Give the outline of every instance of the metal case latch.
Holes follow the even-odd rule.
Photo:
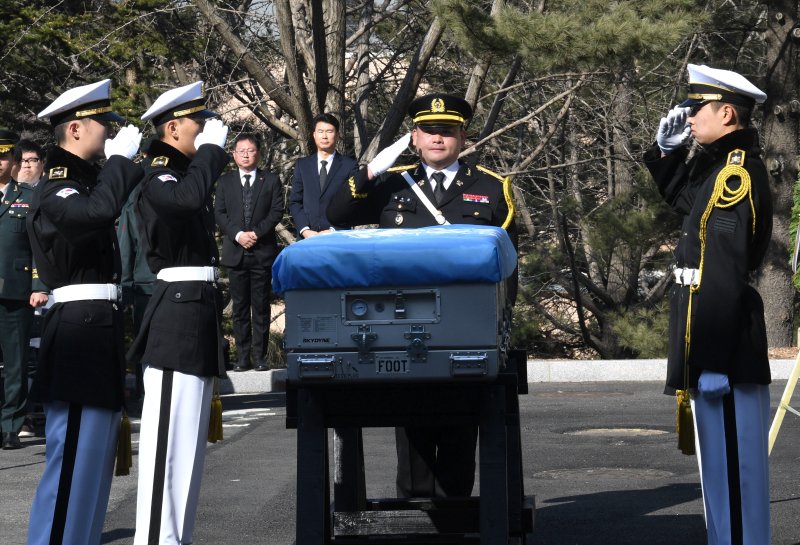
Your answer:
[[[425,332],[424,326],[418,325],[415,326],[411,325],[409,332],[404,333],[404,338],[410,340],[407,349],[408,354],[411,358],[412,362],[423,362],[427,361],[427,354],[428,350],[424,340],[431,339],[431,334]]]
[[[402,291],[397,291],[395,298],[395,307],[394,316],[395,320],[401,320],[406,318],[406,313],[405,300]]]
[[[371,326],[366,325],[358,326],[358,333],[351,334],[351,339],[358,345],[359,359],[359,363],[362,363],[366,361],[371,361],[370,346],[377,340],[378,336],[377,334],[371,332]]]

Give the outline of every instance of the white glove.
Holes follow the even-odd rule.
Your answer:
[[[403,136],[393,144],[378,153],[368,164],[368,168],[374,176],[378,176],[386,171],[393,166],[398,157],[403,153],[408,146],[411,136],[410,132]]]
[[[730,387],[729,380],[727,375],[711,371],[705,370],[702,371],[698,381],[698,390],[703,397],[711,399],[720,397],[730,392]]]
[[[684,144],[689,137],[691,132],[691,128],[686,122],[690,108],[686,107],[675,106],[664,118],[661,118],[656,136],[656,140],[659,147],[664,154],[668,154]]]
[[[202,144],[212,144],[224,148],[227,139],[228,127],[219,119],[211,119],[206,122],[202,132],[196,136],[194,143],[196,151]]]
[[[138,152],[142,137],[141,133],[138,128],[133,125],[129,125],[122,128],[113,139],[105,139],[104,152],[107,159],[114,155],[121,155],[131,160]]]

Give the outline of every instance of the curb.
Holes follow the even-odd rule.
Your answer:
[[[637,360],[528,360],[527,367],[528,383],[559,382],[643,382],[647,381],[664,382],[666,374],[666,359],[641,359]],[[285,387],[287,372],[285,368],[266,371],[229,372],[228,377],[220,383],[220,394],[242,394],[286,391]],[[787,380],[794,366],[795,359],[775,359],[769,361],[773,380]]]

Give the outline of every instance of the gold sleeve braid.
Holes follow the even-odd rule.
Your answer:
[[[355,179],[352,175],[348,180],[348,184],[350,189],[352,198],[357,199],[362,199],[368,197],[368,193],[357,193],[355,183]]]
[[[731,208],[747,197],[749,201],[752,218],[752,234],[755,235],[756,221],[756,216],[752,193],[751,179],[747,170],[743,166],[746,153],[742,150],[735,150],[729,153],[726,166],[722,169],[716,177],[712,194],[701,217],[699,234],[700,240],[700,259],[697,285],[690,285],[685,340],[685,358],[688,362],[691,335],[692,296],[699,291],[702,280],[703,274],[707,229],[707,223],[714,208]],[[740,181],[739,188],[731,189],[727,183],[731,177],[738,177]]]
[[[501,227],[507,230],[515,214],[515,208],[510,178],[508,176],[504,177],[482,166],[476,165],[477,169],[499,180],[503,185],[503,192],[508,211],[507,215]]]

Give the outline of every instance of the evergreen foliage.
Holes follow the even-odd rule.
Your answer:
[[[663,358],[667,357],[668,331],[668,319],[669,315],[667,301],[663,301],[651,309],[644,308],[634,309],[624,313],[616,315],[613,321],[613,327],[619,340],[619,344],[633,353],[638,358]]]
[[[311,113],[336,102],[345,138],[341,150],[364,161],[407,129],[407,120],[387,129],[387,120],[405,110],[395,99],[408,88],[411,96],[433,90],[473,96],[475,116],[468,128],[470,147],[462,158],[512,177],[517,194],[521,285],[514,323],[514,344],[542,355],[621,357],[658,355],[664,340],[664,301],[678,228],[676,217],[666,208],[641,164],[642,153],[651,146],[659,118],[683,97],[687,61],[740,71],[757,83],[766,70],[764,59],[765,7],[755,0],[553,0],[532,2],[517,0],[393,0],[386,2],[331,0],[317,3],[262,0],[86,0],[67,2],[8,0],[0,4],[0,52],[6,76],[0,81],[0,124],[47,141],[50,128],[34,116],[65,88],[111,77],[116,109],[134,123],[155,97],[169,87],[203,78],[212,107],[220,106],[234,136],[241,130],[262,132],[266,168],[278,172],[287,186],[295,160],[308,149],[297,113],[300,102],[307,101]],[[279,5],[325,6],[328,15],[340,8],[346,21],[342,43],[330,26],[316,33],[310,12],[295,9],[281,24]],[[327,50],[327,79],[316,72],[318,52]],[[420,62],[420,46],[430,40],[431,61]],[[330,88],[336,71],[343,73],[342,91]],[[795,188],[795,219],[800,213],[800,189]],[[291,80],[288,61],[296,62],[297,80]],[[313,47],[321,35],[328,49]],[[265,73],[275,80],[267,86]]]
[[[635,0],[610,2],[598,0],[566,0],[547,2],[543,12],[532,11],[508,2],[494,18],[489,15],[484,3],[465,0],[439,0],[433,3],[434,12],[443,17],[459,43],[476,53],[505,54],[519,53],[525,58],[531,70],[537,73],[548,73],[565,70],[596,70],[599,66],[623,63],[630,59],[641,61],[650,57],[660,57],[672,50],[703,17],[703,12],[694,1],[686,0]]]

